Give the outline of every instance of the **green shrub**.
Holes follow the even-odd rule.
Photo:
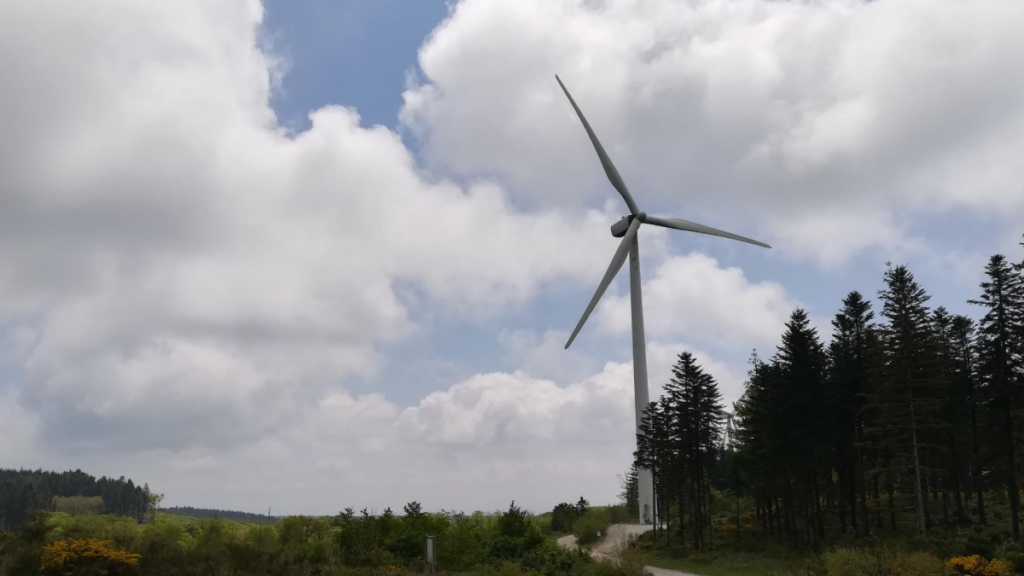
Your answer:
[[[1024,543],[1020,542],[1006,542],[996,549],[996,556],[1006,561],[1012,568],[1015,573],[1024,574]]]
[[[580,544],[591,544],[598,541],[600,537],[606,533],[609,525],[608,515],[605,510],[591,509],[585,515],[574,522],[574,530]]]
[[[608,517],[611,524],[635,523],[635,520],[630,513],[628,508],[624,505],[607,506]]]
[[[1006,552],[1004,558],[1012,567],[1015,573],[1019,573],[1024,574],[1024,552]]]
[[[904,552],[895,554],[891,559],[889,573],[900,576],[942,576],[944,571],[944,564],[939,558],[930,553],[922,551],[915,551],[911,552]]]
[[[617,549],[615,553],[615,558],[623,576],[645,576],[648,562],[647,556],[637,544],[636,539],[632,538]]]
[[[992,559],[995,555],[996,548],[999,540],[999,536],[978,527],[967,536],[964,548],[965,555],[977,555],[987,559]]]
[[[824,554],[824,561],[828,576],[886,576],[884,563],[878,554],[868,550],[853,548],[834,548]]]
[[[610,562],[595,562],[586,567],[585,576],[624,576],[623,571],[616,565]]]

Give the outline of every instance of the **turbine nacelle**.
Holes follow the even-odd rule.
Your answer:
[[[632,215],[628,216],[624,216],[617,222],[610,227],[611,231],[613,237],[620,238],[625,235],[633,219],[637,218],[643,223],[646,219],[646,212],[640,212],[635,216]]]

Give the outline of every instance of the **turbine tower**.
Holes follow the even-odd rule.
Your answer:
[[[722,445],[724,449],[730,449],[735,439],[735,429],[736,431],[734,420],[738,410],[737,402],[732,402],[733,412],[724,412],[724,416],[726,421]]]
[[[639,249],[637,231],[642,223],[678,230],[717,236],[769,248],[767,244],[741,236],[685,220],[650,216],[639,210],[621,177],[580,109],[557,74],[556,79],[582,123],[591,141],[605,172],[613,187],[619,192],[626,204],[630,214],[611,226],[611,236],[622,239],[600,284],[565,346],[568,349],[623,264],[628,253],[630,261],[630,286],[634,383],[636,427],[639,436],[643,412],[649,401],[647,368],[642,305]],[[640,524],[652,524],[654,511],[653,477],[648,469],[638,469]]]

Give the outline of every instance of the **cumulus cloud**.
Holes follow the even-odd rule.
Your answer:
[[[499,340],[511,360],[526,370],[474,375],[403,408],[378,393],[357,395],[345,389],[351,378],[372,376],[384,360],[382,345],[399,341],[421,328],[408,294],[431,314],[446,313],[465,322],[526,302],[550,285],[572,282],[591,290],[616,245],[606,231],[615,217],[611,209],[518,209],[499,182],[475,179],[461,185],[424,174],[395,131],[362,127],[356,111],[335,105],[311,112],[311,129],[293,136],[279,127],[267,103],[277,71],[274,58],[258,49],[260,4],[239,0],[141,6],[110,0],[60,11],[19,3],[0,24],[0,63],[7,85],[0,97],[0,191],[0,331],[4,364],[0,419],[17,431],[0,440],[0,457],[13,463],[137,476],[172,496],[170,503],[243,508],[288,493],[290,512],[323,512],[328,503],[304,496],[340,486],[352,492],[347,500],[386,504],[396,493],[450,507],[472,507],[522,492],[525,500],[551,505],[560,485],[611,500],[632,453],[632,366],[628,363],[599,364],[581,354],[554,355],[566,334],[507,332]],[[655,265],[671,254],[663,231],[645,230],[645,260]],[[465,499],[442,501],[454,486]]]
[[[572,382],[594,373],[599,365],[597,360],[574,349],[565,349],[564,347],[570,333],[566,331],[549,330],[541,334],[526,330],[502,330],[498,335],[498,342],[504,353],[505,359],[525,372],[537,377],[563,382]]]
[[[776,342],[789,315],[798,304],[791,299],[781,285],[771,281],[751,282],[740,268],[721,267],[714,258],[696,252],[683,256],[675,256],[662,263],[642,284],[645,330],[652,335],[683,335],[717,343],[732,348],[748,348],[753,345]],[[628,332],[631,328],[630,296],[626,295],[606,295],[598,309],[598,325],[604,330],[614,332]]]
[[[0,127],[4,134],[0,164],[0,285],[5,293],[0,319],[16,321],[18,329],[6,338],[24,368],[23,405],[41,415],[43,434],[57,443],[90,442],[108,449],[183,448],[199,444],[232,444],[273,431],[307,407],[341,378],[373,374],[380,361],[377,345],[406,337],[416,326],[395,285],[406,283],[457,315],[493,313],[509,302],[526,302],[547,283],[586,277],[606,259],[595,239],[606,237],[610,216],[600,211],[517,212],[498,185],[482,181],[462,186],[423,177],[397,134],[382,127],[363,128],[354,110],[332,106],[311,113],[312,129],[292,138],[278,127],[268,103],[276,64],[256,43],[263,8],[251,1],[189,2],[144,7],[113,0],[56,11],[43,4],[13,6],[0,26],[0,64],[7,85],[0,98]]]
[[[760,225],[787,255],[834,266],[860,251],[905,240],[897,218],[911,210],[969,209],[1002,216],[1011,225],[1024,208],[1020,175],[1024,170],[1024,78],[1009,72],[1024,55],[1024,38],[1017,32],[1024,19],[1024,6],[989,0],[968,5],[951,0],[884,3],[849,0],[817,2],[618,0],[594,4],[577,0],[463,1],[420,51],[421,79],[406,92],[402,121],[424,141],[424,155],[432,165],[466,175],[498,173],[543,205],[557,189],[560,203],[570,194],[582,201],[610,191],[581,127],[570,122],[551,76],[562,75],[643,207],[655,205],[697,221],[715,204],[711,225]]]

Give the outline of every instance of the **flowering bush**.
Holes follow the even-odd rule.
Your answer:
[[[40,571],[49,574],[54,574],[82,576],[95,574],[106,575],[113,571],[118,572],[127,567],[136,565],[140,556],[114,547],[112,540],[80,539],[60,540],[44,546]]]
[[[998,559],[987,561],[983,557],[976,555],[971,556],[963,556],[950,559],[946,564],[954,573],[969,576],[1010,576],[1012,573],[1010,565],[1005,561]]]

